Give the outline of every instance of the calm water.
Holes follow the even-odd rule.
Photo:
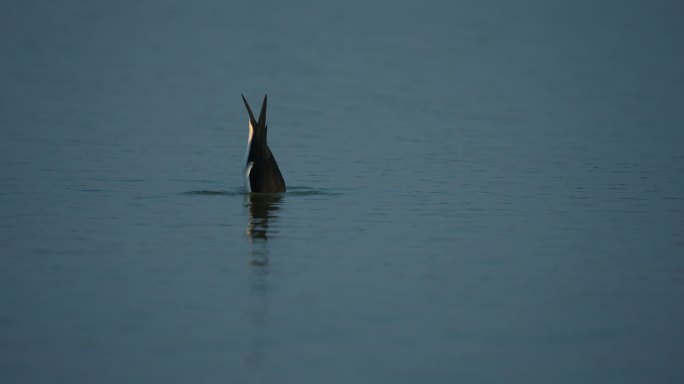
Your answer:
[[[684,66],[682,7],[676,2],[489,2],[324,2],[122,1],[111,3],[76,1],[4,1],[0,11],[0,382],[11,383],[679,383],[684,381]],[[290,189],[281,196],[244,195],[241,170],[248,123],[239,93],[255,104],[268,92],[270,142]]]

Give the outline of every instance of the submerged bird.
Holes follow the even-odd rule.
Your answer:
[[[243,94],[242,98],[249,114],[249,134],[245,159],[245,179],[246,187],[248,192],[269,193],[286,192],[285,183],[274,156],[267,144],[267,131],[266,118],[267,96],[265,95],[258,121],[255,119],[251,109]]]

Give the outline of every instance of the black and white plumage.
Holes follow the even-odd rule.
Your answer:
[[[277,163],[267,143],[267,131],[266,118],[267,96],[265,95],[258,121],[255,119],[251,109],[244,95],[241,95],[247,109],[249,116],[249,134],[245,159],[245,183],[248,192],[261,193],[272,193],[285,192],[286,189],[284,180]]]

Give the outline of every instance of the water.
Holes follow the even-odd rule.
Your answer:
[[[146,383],[153,382],[308,383],[503,383],[678,383],[684,381],[684,306],[684,132],[684,52],[681,48],[681,5],[675,2],[436,2],[432,3],[390,2],[339,3],[126,1],[115,2],[4,2],[0,7],[0,178],[0,381],[10,383]],[[248,123],[239,93],[255,101],[269,93],[269,140],[290,189],[283,196],[245,195],[241,170]]]

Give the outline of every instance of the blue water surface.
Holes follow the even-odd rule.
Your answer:
[[[436,2],[127,1],[4,1],[0,11],[0,383],[682,383],[684,379],[684,59],[680,2],[610,1]],[[288,192],[281,195],[245,194],[242,170],[248,123],[241,92],[255,105],[269,93],[269,142],[287,182]]]

